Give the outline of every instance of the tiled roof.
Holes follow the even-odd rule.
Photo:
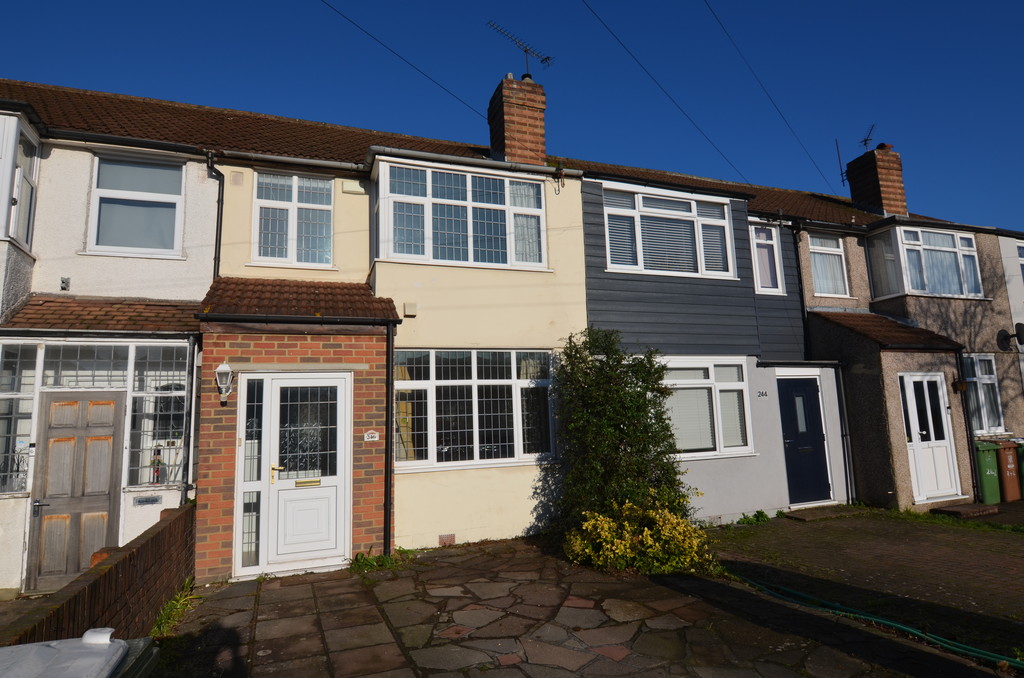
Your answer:
[[[853,331],[877,343],[884,349],[911,349],[941,351],[952,351],[963,349],[962,345],[944,336],[928,330],[907,325],[887,317],[871,313],[830,312],[815,311],[815,315]]]
[[[303,318],[321,317],[330,318],[398,320],[394,302],[388,298],[375,297],[369,285],[361,283],[330,282],[222,277],[214,281],[201,305],[200,313],[215,316],[257,316]]]
[[[489,158],[489,149],[485,146],[370,130],[318,122],[123,95],[0,79],[0,110],[6,101],[29,104],[55,137],[65,132],[100,134],[178,144],[216,151],[229,151],[306,159],[363,163],[370,147],[375,145],[468,158]],[[702,178],[686,174],[550,156],[547,163],[632,181],[651,182],[748,198],[751,211],[763,215],[775,215],[836,224],[862,226],[880,220],[880,215],[854,208],[845,197]],[[600,139],[595,139],[595,146],[600,149]]]
[[[830,223],[863,226],[881,219],[881,215],[857,209],[852,206],[850,199],[837,196],[717,180],[661,170],[645,169],[564,158],[553,158],[552,162],[560,162],[567,168],[582,170],[587,173],[621,178],[625,181],[637,181],[668,185],[698,191],[709,191],[748,199],[750,212],[776,216],[781,210],[783,216]]]
[[[154,332],[165,333],[198,333],[199,324],[194,315],[198,309],[197,302],[158,301],[105,298],[91,298],[38,294],[30,297],[24,305],[1,327],[5,329],[15,328],[78,331]]]
[[[227,150],[302,158],[362,163],[371,144],[466,157],[487,157],[489,151],[485,147],[274,116],[122,95],[0,79],[0,110],[4,100],[30,104],[50,130],[69,130],[189,145],[212,150]]]

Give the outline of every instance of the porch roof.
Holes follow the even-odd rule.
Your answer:
[[[815,315],[848,329],[879,344],[882,349],[934,351],[955,351],[960,350],[964,347],[954,340],[929,330],[905,324],[888,317],[872,313],[813,311]]]
[[[165,301],[33,294],[22,305],[0,329],[101,332],[193,334],[199,333],[199,323],[194,316],[199,307],[196,301]]]
[[[198,315],[202,319],[221,319],[229,317],[263,318],[270,322],[277,320],[317,319],[380,320],[392,324],[400,321],[394,303],[390,298],[375,297],[369,284],[357,283],[227,277],[220,277],[214,281],[202,303]]]

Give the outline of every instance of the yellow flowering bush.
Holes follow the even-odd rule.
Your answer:
[[[582,526],[567,533],[564,551],[572,562],[611,570],[633,569],[643,574],[710,573],[715,569],[716,563],[706,532],[659,501],[650,508],[644,508],[627,501],[621,506],[613,505],[612,516],[586,511]]]

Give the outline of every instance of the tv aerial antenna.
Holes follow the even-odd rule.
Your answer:
[[[499,25],[493,21],[488,21],[487,25],[513,42],[518,48],[524,52],[526,68],[524,78],[530,75],[529,59],[532,55],[538,62],[546,68],[550,66],[553,59],[553,57],[542,54],[506,29]]]
[[[876,126],[875,124],[871,124],[866,133],[864,137],[859,143],[864,146],[865,150],[869,150],[869,146],[873,140],[872,138],[872,134]]]

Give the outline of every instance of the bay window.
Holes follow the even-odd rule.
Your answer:
[[[672,391],[666,403],[677,446],[681,452],[711,454],[749,451],[748,399],[744,364],[723,359],[702,361],[677,359],[669,359],[663,384]]]
[[[634,192],[629,185],[608,182],[604,189],[608,266],[610,270],[637,272],[655,272],[663,274],[723,277],[734,277],[728,200],[667,191]]]
[[[900,227],[872,235],[868,240],[868,256],[871,272],[872,291],[875,298],[905,293],[955,297],[983,297],[975,236],[972,234],[921,228]]]
[[[32,129],[16,117],[0,115],[0,205],[6,206],[0,213],[5,219],[5,235],[27,247],[31,246],[32,228],[39,163],[39,141]]]
[[[382,163],[379,171],[380,197],[379,215],[384,256],[389,258],[440,263],[460,263],[490,266],[511,266],[540,267],[545,264],[543,183],[513,175],[455,171],[426,164],[410,166]]]
[[[395,455],[398,462],[413,465],[456,465],[468,463],[504,463],[528,460],[551,450],[548,388],[550,383],[550,354],[545,351],[474,350],[398,350],[396,354]]]

